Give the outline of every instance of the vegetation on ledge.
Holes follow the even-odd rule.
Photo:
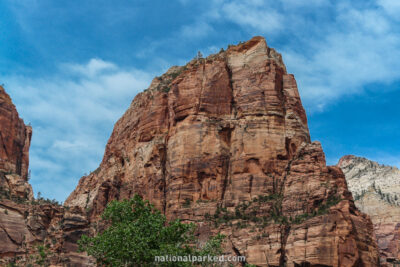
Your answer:
[[[342,199],[335,195],[329,196],[326,201],[322,202],[309,213],[305,212],[294,217],[282,215],[282,205],[283,195],[279,194],[272,194],[270,195],[261,195],[248,202],[243,202],[236,206],[234,212],[230,212],[226,208],[218,206],[216,212],[212,215],[208,214],[204,215],[207,220],[213,222],[215,227],[222,225],[234,226],[239,229],[247,227],[249,223],[254,223],[258,228],[263,228],[273,222],[277,224],[287,225],[296,224],[300,224],[307,220],[317,216],[326,214],[329,210],[329,208],[339,203]],[[269,210],[268,214],[260,212],[263,205],[269,205]]]

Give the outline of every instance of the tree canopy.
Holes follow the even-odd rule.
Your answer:
[[[201,248],[195,247],[195,238],[194,233],[196,226],[192,223],[188,224],[182,223],[177,219],[168,223],[165,216],[152,205],[148,201],[144,201],[139,195],[135,195],[133,199],[127,200],[110,202],[102,215],[102,219],[107,221],[109,225],[107,229],[93,237],[83,235],[78,242],[80,251],[85,251],[96,259],[99,264],[111,266],[194,266],[192,262],[155,262],[155,257],[168,255],[171,256],[201,256],[210,255],[217,256],[222,254],[221,244],[223,240],[224,236],[219,234],[213,237]],[[213,266],[210,262],[202,265]]]

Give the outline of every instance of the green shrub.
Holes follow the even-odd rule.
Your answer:
[[[49,253],[48,251],[48,247],[47,247],[43,245],[39,245],[37,246],[37,250],[38,256],[36,258],[36,262],[34,262],[40,266],[49,266],[49,262],[48,257]]]

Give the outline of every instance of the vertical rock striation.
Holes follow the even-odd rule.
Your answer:
[[[311,142],[305,114],[293,75],[287,73],[280,55],[274,49],[269,48],[262,37],[255,37],[249,41],[208,57],[196,59],[181,67],[172,67],[167,73],[154,79],[149,88],[135,97],[128,110],[116,124],[107,145],[103,159],[98,169],[87,176],[82,177],[77,187],[67,199],[66,205],[88,210],[89,221],[95,221],[110,200],[129,198],[138,193],[156,205],[170,219],[177,218],[198,223],[200,240],[204,240],[210,233],[221,232],[227,235],[226,253],[246,256],[248,263],[265,266],[378,266],[378,253],[369,218],[358,211],[348,190],[344,175],[338,167],[327,167],[322,149],[318,142]]]
[[[17,111],[8,94],[7,94],[2,86],[0,86],[0,190],[1,194],[6,194],[13,195],[20,198],[27,199],[32,199],[33,195],[31,186],[28,182],[29,154],[29,150],[32,133],[32,128],[25,125],[22,119],[20,119]]]
[[[338,165],[344,172],[350,190],[354,197],[357,208],[369,215],[375,228],[375,232],[380,252],[382,266],[392,266],[391,262],[400,260],[400,170],[394,167],[381,165],[365,158],[349,155],[341,158]]]

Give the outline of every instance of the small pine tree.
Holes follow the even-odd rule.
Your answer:
[[[203,57],[202,53],[199,51],[198,52],[196,58],[198,59],[202,59]]]

